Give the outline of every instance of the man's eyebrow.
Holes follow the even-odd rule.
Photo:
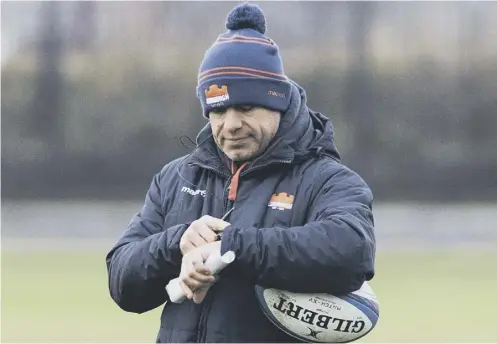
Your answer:
[[[226,112],[228,108],[229,107],[218,107],[210,111],[215,113],[222,112]]]
[[[250,105],[238,105],[234,106],[235,109],[246,110],[250,110],[254,108],[254,106]]]

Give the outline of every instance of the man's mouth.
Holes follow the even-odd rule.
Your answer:
[[[226,141],[235,142],[239,142],[244,140],[248,138],[249,137],[243,137],[239,138],[225,138]]]

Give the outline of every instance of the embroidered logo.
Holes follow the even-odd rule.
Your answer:
[[[268,205],[268,207],[271,207],[272,209],[285,210],[291,210],[293,205],[294,197],[293,195],[289,195],[285,192],[281,192],[281,193],[272,195]]]
[[[205,198],[206,194],[206,190],[193,190],[188,187],[184,186],[181,190],[181,191],[189,194],[193,196],[199,195]]]
[[[316,331],[309,327],[306,327],[309,329],[310,333],[308,334],[307,335],[314,338],[319,339],[317,336],[322,332],[324,331]]]
[[[273,90],[269,90],[268,93],[268,95],[277,97],[282,98],[286,98],[286,94],[281,92],[278,92]]]
[[[229,100],[228,88],[227,85],[222,85],[220,89],[218,85],[214,84],[215,85],[210,85],[208,89],[206,91],[205,89],[206,103],[209,105],[211,105]]]

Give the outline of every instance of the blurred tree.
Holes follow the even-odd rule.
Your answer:
[[[353,129],[354,141],[354,147],[351,157],[351,164],[371,177],[371,168],[373,168],[375,148],[377,147],[377,119],[374,111],[375,107],[374,100],[374,81],[371,60],[371,51],[370,46],[371,40],[369,35],[373,28],[375,16],[376,2],[348,2],[349,15],[348,32],[348,54],[349,64],[344,86],[344,107],[345,115],[350,119],[350,123]]]
[[[60,68],[63,51],[60,23],[60,2],[52,1],[42,2],[40,20],[40,26],[37,49],[37,75],[35,81],[35,92],[31,104],[32,123],[31,134],[38,136],[54,149],[58,147],[63,147],[63,127],[62,98],[63,80]]]
[[[457,81],[454,85],[456,94],[460,97],[465,97],[464,104],[460,104],[459,108],[463,107],[459,115],[460,119],[465,125],[459,125],[459,137],[469,143],[467,144],[485,142],[485,128],[491,128],[484,112],[479,111],[486,106],[485,87],[481,73],[479,62],[482,58],[482,46],[486,43],[484,35],[485,33],[484,27],[485,19],[479,8],[472,3],[463,3],[458,3],[459,24],[458,29],[458,51],[457,62],[458,72]]]
[[[151,32],[149,36],[152,43],[164,41],[167,37],[170,26],[168,22],[168,17],[170,12],[171,2],[151,2],[149,6],[148,10],[150,14],[150,20]]]
[[[192,149],[181,146],[180,139],[186,134],[194,140],[198,131],[206,122],[195,94],[196,76],[203,54],[224,29],[225,16],[235,3],[223,2],[65,2],[2,2],[2,52],[6,51],[2,64],[2,117],[5,121],[2,144],[2,173],[7,181],[2,196],[83,195],[121,197],[125,194],[142,197],[143,187],[162,164]],[[497,35],[494,29],[497,6],[491,3],[399,3],[349,2],[336,3],[292,2],[269,2],[263,6],[270,24],[268,33],[280,46],[288,74],[306,88],[311,108],[330,116],[336,124],[339,149],[348,165],[361,173],[374,189],[377,199],[440,199],[444,200],[490,198],[495,192],[497,129]],[[72,51],[72,40],[81,51]],[[94,53],[86,54],[83,49],[94,49]]]
[[[71,4],[74,6],[74,18],[73,16],[71,35],[68,40],[68,41],[72,48],[81,51],[89,51],[94,47],[97,28],[96,13],[98,9],[96,1],[77,1]]]

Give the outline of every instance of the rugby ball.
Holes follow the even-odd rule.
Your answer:
[[[348,294],[337,296],[326,294],[316,294],[294,293],[287,291],[256,286],[256,295],[263,312],[274,325],[291,336],[305,342],[328,343],[345,343],[357,340],[370,332],[375,326],[379,317],[379,306],[376,296],[366,281],[359,290]]]

